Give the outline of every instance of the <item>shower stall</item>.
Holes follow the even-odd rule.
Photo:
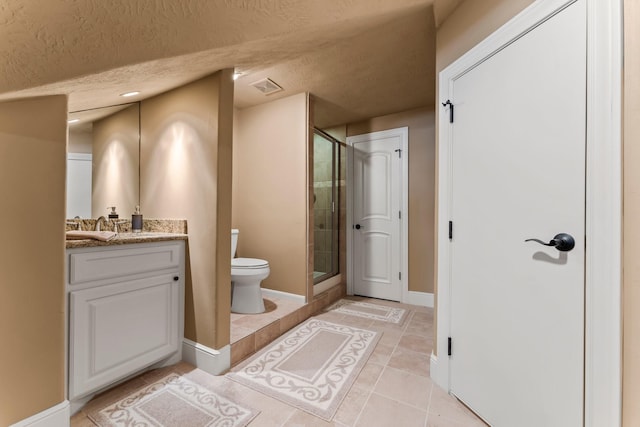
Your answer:
[[[313,183],[314,195],[314,208],[313,212],[314,220],[314,285],[324,281],[339,274],[340,246],[339,238],[340,222],[340,193],[343,189],[341,177],[341,142],[319,129],[314,129],[313,152],[313,163],[314,179]]]

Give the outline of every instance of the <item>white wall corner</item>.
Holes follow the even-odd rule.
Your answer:
[[[213,349],[185,338],[183,340],[182,355],[184,361],[212,375],[219,375],[228,370],[231,366],[230,345],[227,345],[219,350]]]
[[[70,406],[69,401],[65,400],[57,405],[12,425],[11,427],[70,427]]]
[[[434,294],[432,293],[412,291],[408,291],[404,300],[403,303],[433,308],[434,306]]]

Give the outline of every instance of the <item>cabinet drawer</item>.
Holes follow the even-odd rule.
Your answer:
[[[179,282],[170,274],[158,276],[76,291],[70,293],[70,362],[69,395],[72,399],[99,389],[178,351],[179,341]]]
[[[168,244],[156,247],[132,248],[75,253],[70,254],[69,267],[69,281],[71,285],[100,280],[111,279],[143,273],[173,268],[178,268],[180,261],[180,244]]]

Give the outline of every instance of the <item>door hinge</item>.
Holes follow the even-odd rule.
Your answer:
[[[451,356],[452,354],[452,338],[450,337],[448,337],[447,352],[448,356]]]
[[[395,149],[397,150],[393,150],[398,153],[398,158],[402,158],[401,157],[402,150],[400,149]]]
[[[451,221],[449,221],[448,228],[448,236],[451,241],[453,237],[453,222]]]
[[[454,122],[454,106],[450,100],[446,100],[448,101],[442,103],[443,107],[445,107],[449,106],[449,122],[452,123]]]
[[[398,218],[401,219],[402,219],[402,211],[399,211],[398,214],[399,215]]]
[[[399,280],[402,280],[401,272],[398,273]]]

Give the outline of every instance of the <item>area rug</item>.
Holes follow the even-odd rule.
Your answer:
[[[225,376],[231,379],[279,400],[326,420],[330,421],[378,342],[382,333],[373,331],[336,324],[312,318],[303,323],[236,367]]]
[[[177,374],[171,374],[158,381],[126,397],[94,414],[89,414],[90,418],[100,426],[171,427],[179,426],[200,427],[244,427],[260,412],[241,405],[217,393],[199,385]]]
[[[326,309],[326,311],[332,311],[340,313],[396,324],[401,325],[406,318],[409,311],[401,308],[396,308],[388,306],[368,303],[364,302],[345,299],[341,299]]]

